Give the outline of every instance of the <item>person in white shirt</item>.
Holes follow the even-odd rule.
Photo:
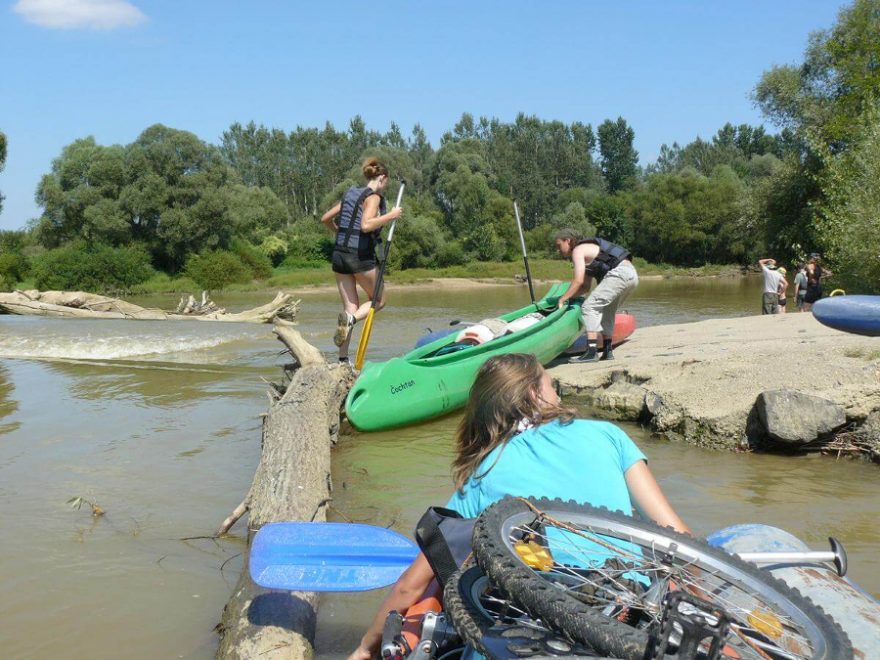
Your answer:
[[[759,259],[759,263],[762,269],[764,280],[762,299],[762,314],[779,314],[779,293],[780,287],[784,278],[777,272],[775,260],[771,258]]]

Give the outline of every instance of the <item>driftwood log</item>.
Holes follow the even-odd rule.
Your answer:
[[[270,393],[270,406],[263,425],[261,458],[251,487],[245,499],[221,525],[218,534],[225,534],[244,512],[248,512],[248,550],[253,535],[264,523],[290,520],[323,521],[331,496],[330,451],[338,436],[341,404],[353,381],[352,369],[343,365],[329,366],[320,351],[308,343],[289,324],[275,321],[274,332],[294,357],[295,364],[286,368],[287,386],[275,386]],[[314,654],[317,594],[270,591],[255,585],[248,574],[246,551],[244,569],[224,612],[218,629],[221,636],[217,657],[226,659],[281,658],[311,658]]]
[[[289,294],[279,292],[270,303],[238,313],[226,313],[224,309],[206,313],[170,313],[162,310],[145,308],[119,299],[83,292],[41,291],[31,290],[0,294],[0,313],[67,318],[159,320],[190,320],[232,322],[268,323],[277,318],[290,321],[295,319],[299,303]],[[209,302],[203,295],[203,304]]]

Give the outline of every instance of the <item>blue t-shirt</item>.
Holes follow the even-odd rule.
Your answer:
[[[633,464],[647,458],[621,428],[607,422],[578,420],[565,424],[554,421],[522,432],[488,454],[474,473],[482,476],[491,465],[489,472],[477,480],[473,475],[465,485],[463,494],[457,490],[446,505],[466,518],[476,517],[486,508],[506,495],[558,498],[605,507],[632,515],[632,506],[624,475]]]

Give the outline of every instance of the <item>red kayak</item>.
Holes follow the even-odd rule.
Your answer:
[[[632,335],[636,328],[636,320],[634,316],[628,313],[617,313],[615,317],[615,327],[612,339],[612,345],[616,347],[626,341]],[[586,338],[585,334],[581,334],[564,353],[569,354],[580,354],[586,352]]]

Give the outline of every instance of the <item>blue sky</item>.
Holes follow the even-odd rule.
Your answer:
[[[358,113],[371,129],[384,130],[395,120],[406,136],[418,121],[435,144],[464,112],[510,120],[520,111],[543,118],[593,123],[622,115],[634,129],[642,164],[654,161],[662,143],[689,142],[698,135],[708,138],[725,123],[762,123],[748,96],[763,71],[775,64],[800,63],[809,32],[831,26],[844,2],[808,0],[685,2],[561,1],[325,2],[266,0],[0,0],[0,128],[10,140],[6,170],[0,174],[0,190],[7,197],[0,218],[1,229],[19,228],[41,212],[33,200],[36,184],[66,143],[91,134],[100,144],[131,143],[145,127],[157,122],[189,131],[214,144],[230,123],[253,121],[286,130],[330,122],[341,129]]]

